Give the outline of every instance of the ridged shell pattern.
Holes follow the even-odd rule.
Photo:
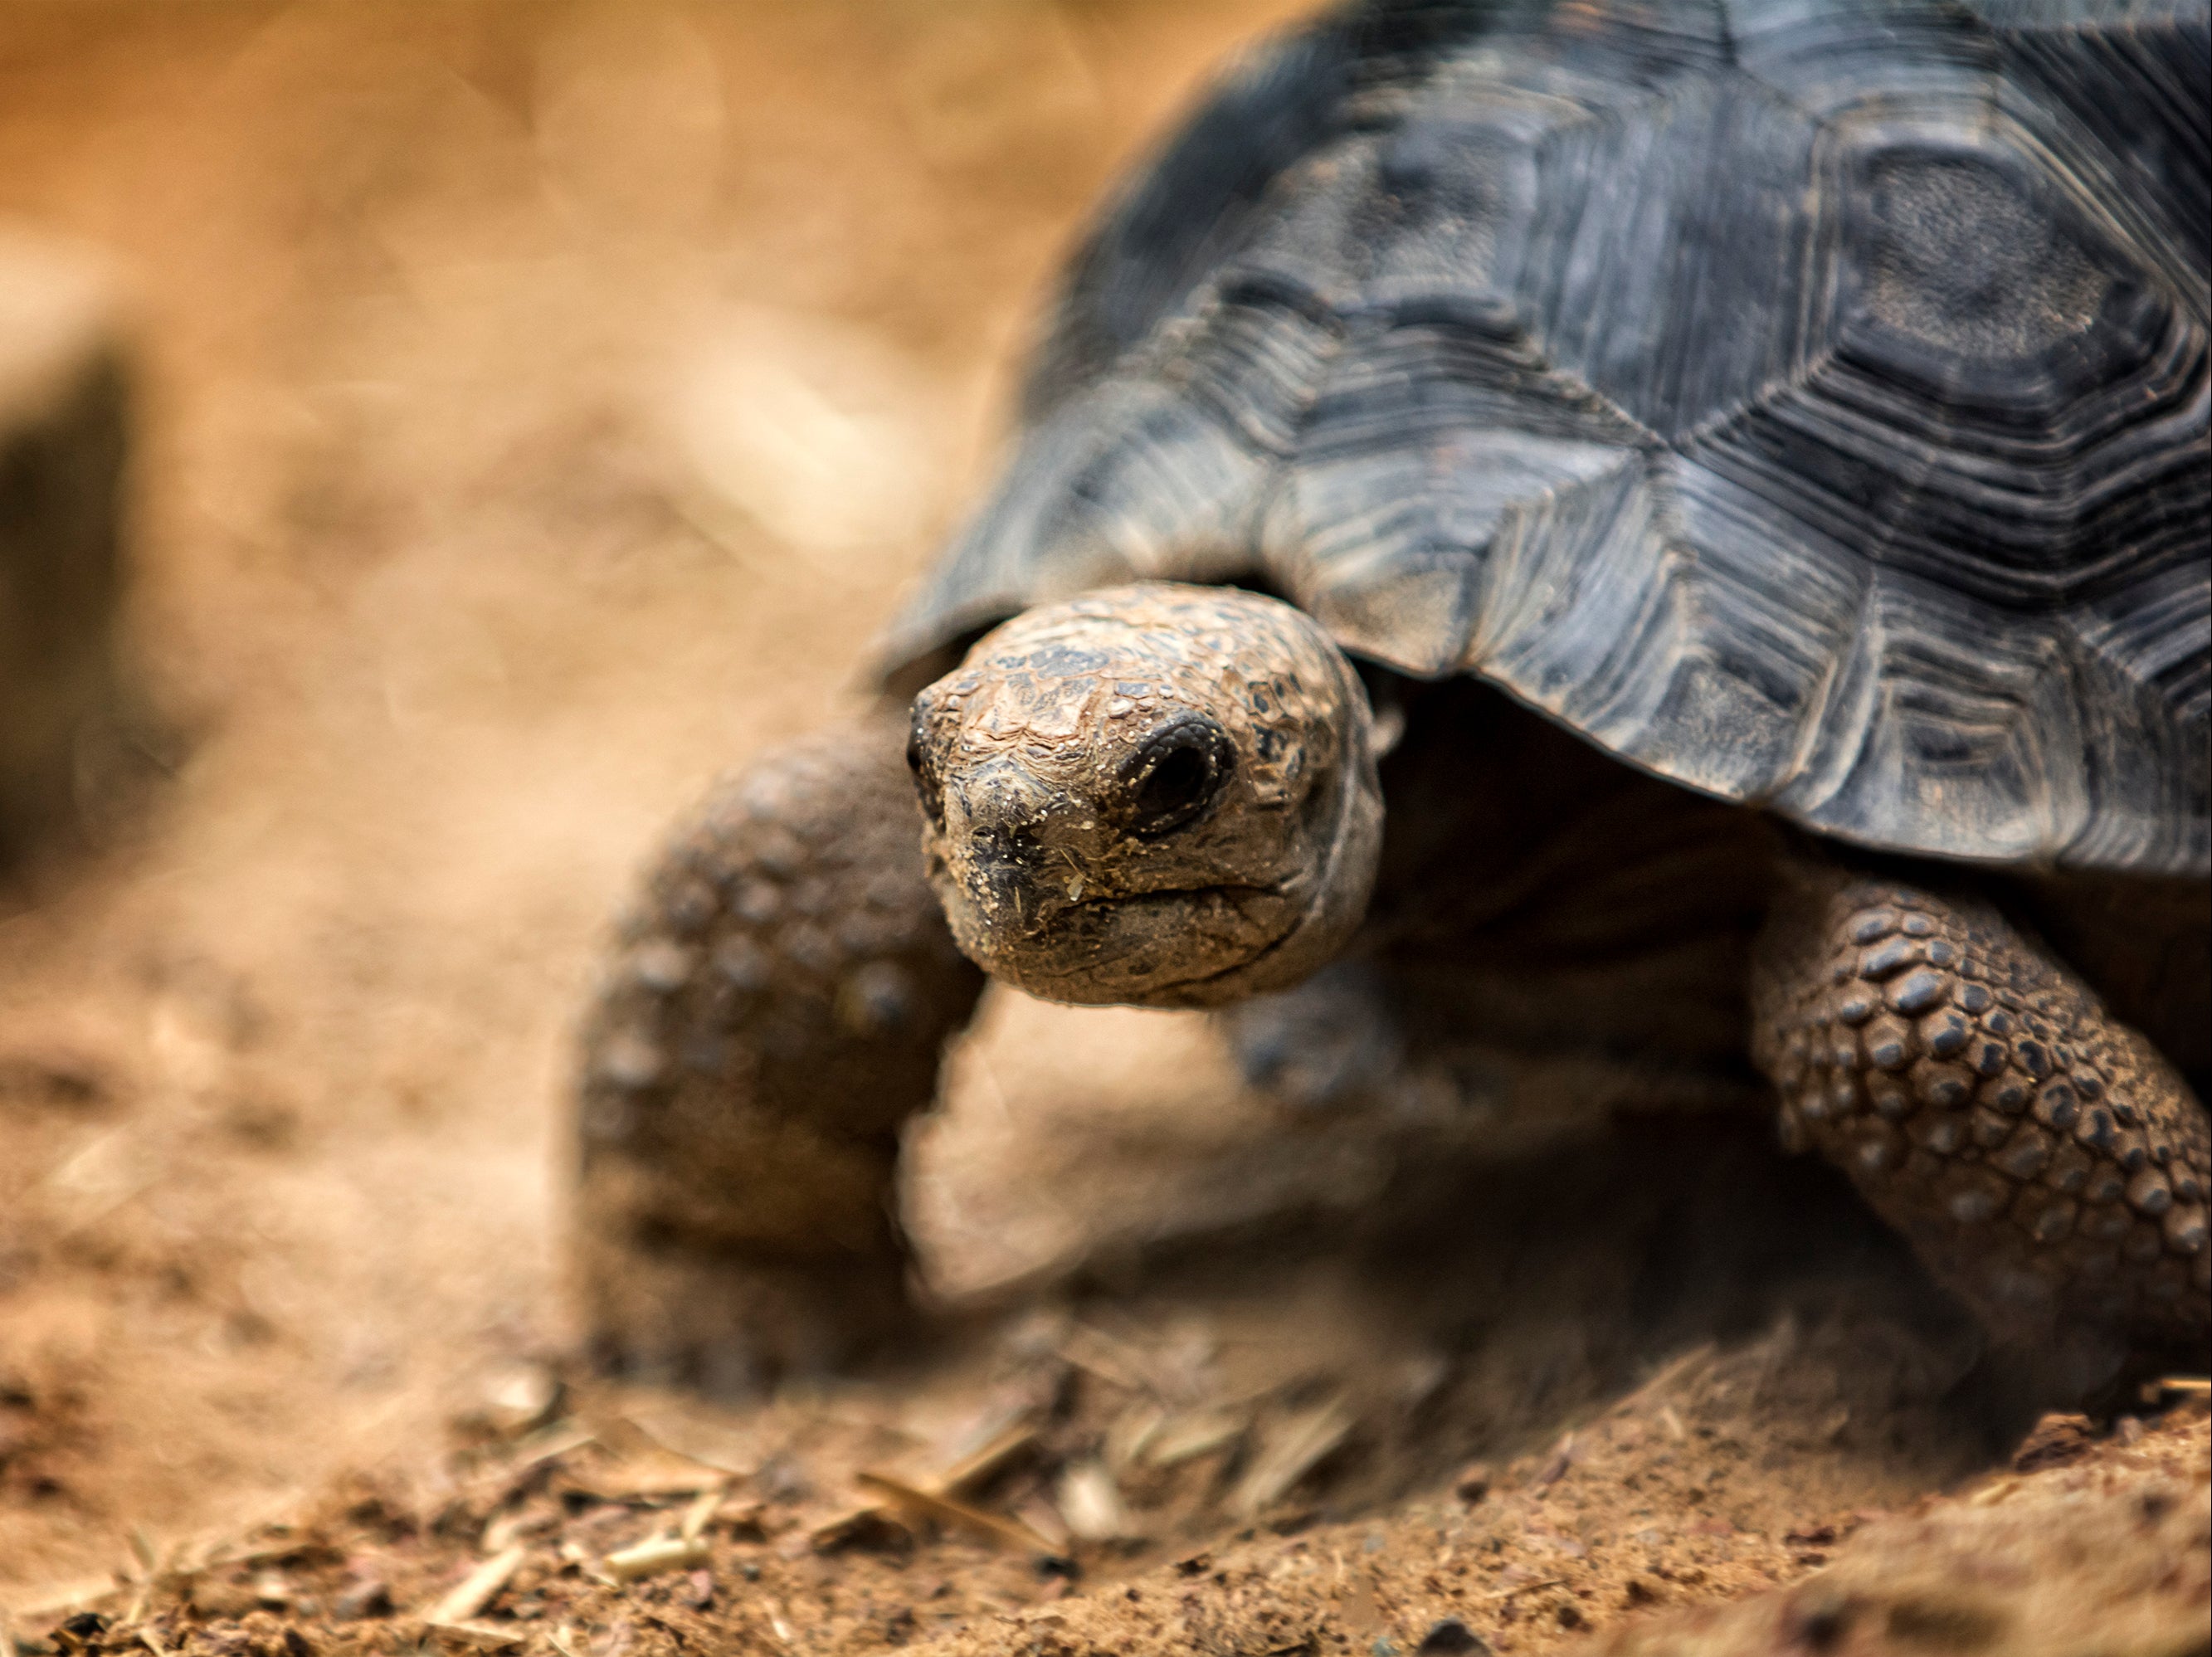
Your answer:
[[[1418,675],[1481,674],[1618,756],[1662,775],[1862,845],[1995,862],[2207,873],[2212,695],[2212,451],[2208,451],[2208,103],[2212,69],[2206,4],[1924,4],[1917,0],[1686,0],[1375,7],[1338,15],[1249,61],[1107,215],[1072,272],[1005,478],[890,638],[889,658],[909,660],[1030,604],[1129,578],[1252,580],[1306,606],[1345,647]]]

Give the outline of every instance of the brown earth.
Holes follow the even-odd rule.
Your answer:
[[[1960,1319],[1822,1171],[1781,1158],[1759,1122],[1486,1125],[1294,1120],[1236,1088],[1202,1023],[1175,1016],[1067,1011],[997,995],[949,1067],[947,1109],[917,1135],[908,1205],[948,1316],[943,1341],[894,1369],[740,1410],[594,1387],[571,1371],[557,1277],[564,1066],[595,947],[639,858],[710,774],[853,704],[869,637],[982,475],[1033,306],[1081,210],[1231,46],[1292,9],[1278,0],[833,0],[813,5],[0,1],[0,211],[106,250],[131,288],[142,375],[131,640],[145,679],[140,786],[90,814],[91,847],[21,875],[0,908],[0,1636],[41,1650],[690,1652],[1530,1652],[1601,1638],[1623,1650],[2203,1650],[2207,1441],[2201,1411],[2038,1431],[2025,1472],[1996,1476],[2031,1422]],[[981,1448],[998,1452],[947,1508],[922,1487]],[[509,1572],[477,1605],[436,1603],[487,1561]],[[871,1514],[857,1472],[922,1489]],[[622,1582],[623,1549],[666,1534],[657,1568]]]

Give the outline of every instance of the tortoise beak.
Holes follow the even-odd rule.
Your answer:
[[[993,926],[1030,935],[1041,928],[1047,907],[1040,883],[1050,855],[1053,821],[1064,802],[1013,759],[1000,757],[956,776],[945,787],[946,851],[963,892],[980,920]]]

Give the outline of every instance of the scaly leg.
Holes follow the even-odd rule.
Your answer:
[[[836,1364],[897,1327],[905,1308],[906,1242],[895,1212],[894,1177],[902,1124],[934,1098],[943,1045],[969,1018],[983,979],[957,952],[923,874],[915,795],[903,761],[904,722],[887,715],[802,741],[769,755],[716,791],[653,869],[586,1028],[579,1104],[578,1277],[593,1354],[614,1372],[732,1392]]]
[[[2206,1210],[2212,1155],[2206,1111],[2173,1067],[2136,1031],[2114,1020],[2080,979],[1981,900],[1805,861],[1791,865],[1761,944],[1753,977],[1753,1058],[1780,1089],[1784,1140],[1818,1149],[1846,1170],[1875,1207],[1908,1236],[1934,1272],[1966,1301],[2001,1342],[2047,1361],[2054,1382],[2084,1389],[2105,1380],[2130,1347],[2202,1362],[2212,1314]]]

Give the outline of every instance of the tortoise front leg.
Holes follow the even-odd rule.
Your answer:
[[[2212,1163],[2206,1111],[2178,1072],[2142,1035],[2115,1020],[2079,978],[1981,900],[1808,862],[1791,865],[1757,954],[1753,993],[1754,1059],[1779,1089],[1784,1140],[1816,1147],[1838,1164],[2000,1341],[2055,1364],[2053,1381],[2085,1390],[2107,1378],[2129,1348],[2154,1350],[2202,1364],[2212,1314],[2206,1206]]]
[[[578,1116],[580,1161],[575,1261],[592,1351],[613,1372],[730,1392],[841,1363],[899,1326],[906,1307],[907,1245],[895,1211],[894,1177],[902,1123],[934,1098],[944,1043],[969,1018],[983,979],[957,951],[924,876],[902,720],[886,715],[774,751],[716,792],[654,867],[586,1026]]]

